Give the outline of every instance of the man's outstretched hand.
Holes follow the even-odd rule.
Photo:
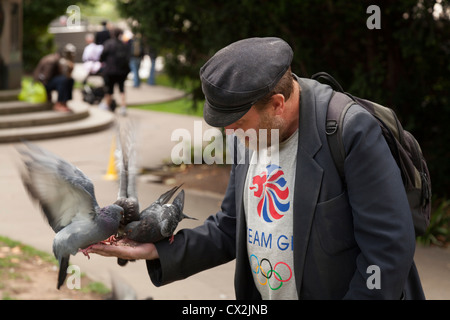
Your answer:
[[[152,243],[141,243],[135,242],[131,240],[126,239],[124,240],[119,240],[111,244],[103,244],[101,243],[93,245],[87,249],[87,253],[93,253],[109,257],[116,257],[128,260],[137,260],[141,259],[150,260],[157,259],[159,258],[158,253],[154,244]]]

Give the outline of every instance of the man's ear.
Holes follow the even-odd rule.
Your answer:
[[[273,109],[275,113],[273,114],[275,115],[279,115],[283,114],[285,107],[285,98],[283,94],[276,94],[271,97],[271,101],[270,102]]]

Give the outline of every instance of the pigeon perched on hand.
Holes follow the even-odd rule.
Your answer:
[[[124,232],[124,237],[137,242],[146,243],[154,243],[168,237],[170,242],[172,243],[174,239],[173,234],[180,221],[186,218],[196,220],[198,219],[190,217],[183,213],[184,201],[184,189],[177,195],[172,204],[167,203],[170,199],[181,186],[176,186],[162,195],[152,204],[141,212],[139,221],[134,221],[126,225]]]
[[[124,120],[119,122],[117,128],[117,147],[115,151],[116,163],[119,170],[119,190],[118,197],[115,203],[124,209],[124,213],[120,223],[116,239],[122,238],[124,234],[123,232],[126,225],[131,222],[139,220],[139,204],[136,187],[136,176],[137,172],[135,144],[135,126],[132,125],[130,121],[126,122]],[[129,260],[118,258],[117,263],[121,266],[125,266]]]
[[[139,204],[136,187],[136,175],[137,171],[136,164],[135,137],[135,126],[129,122],[121,121],[118,127],[118,134],[116,154],[116,159],[119,170],[119,191],[118,198],[115,203],[124,209],[124,214],[120,224],[117,239],[129,239],[137,242],[146,243],[154,243],[170,236],[170,242],[173,242],[173,234],[179,222],[184,218],[195,219],[188,216],[183,213],[184,201],[184,191],[181,191],[171,205],[167,203],[181,186],[175,187],[163,194],[153,203],[139,214]],[[128,260],[118,258],[117,263],[123,267],[127,264]]]
[[[58,290],[66,279],[70,255],[75,255],[81,248],[81,251],[116,234],[123,214],[123,208],[115,204],[100,208],[95,198],[94,187],[90,179],[81,171],[73,165],[53,154],[31,143],[26,143],[27,148],[18,149],[22,156],[25,168],[22,172],[22,180],[31,197],[38,202],[48,223],[56,233],[53,243],[53,252],[59,263],[59,269],[57,286]]]

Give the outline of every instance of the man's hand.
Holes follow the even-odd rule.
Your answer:
[[[154,244],[152,243],[141,243],[135,242],[131,240],[120,240],[112,244],[101,244],[101,243],[93,245],[87,249],[87,253],[95,253],[104,256],[116,257],[128,260],[137,260],[141,259],[150,260],[157,259],[159,258],[158,253]]]

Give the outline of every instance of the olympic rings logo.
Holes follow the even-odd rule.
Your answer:
[[[291,267],[286,263],[281,261],[277,263],[273,266],[269,259],[263,258],[260,262],[256,255],[252,254],[250,257],[250,263],[253,273],[257,275],[260,273],[265,280],[262,282],[260,281],[260,277],[256,277],[259,283],[264,286],[268,285],[270,289],[274,291],[280,289],[284,283],[288,282],[292,278],[293,274]],[[278,267],[279,273],[276,268],[283,264],[289,270],[289,276],[283,280],[280,274],[281,272]],[[273,287],[269,280],[273,277],[281,283],[277,287]],[[254,268],[252,262],[252,258],[256,263],[256,268]],[[265,268],[262,267],[264,263]]]

